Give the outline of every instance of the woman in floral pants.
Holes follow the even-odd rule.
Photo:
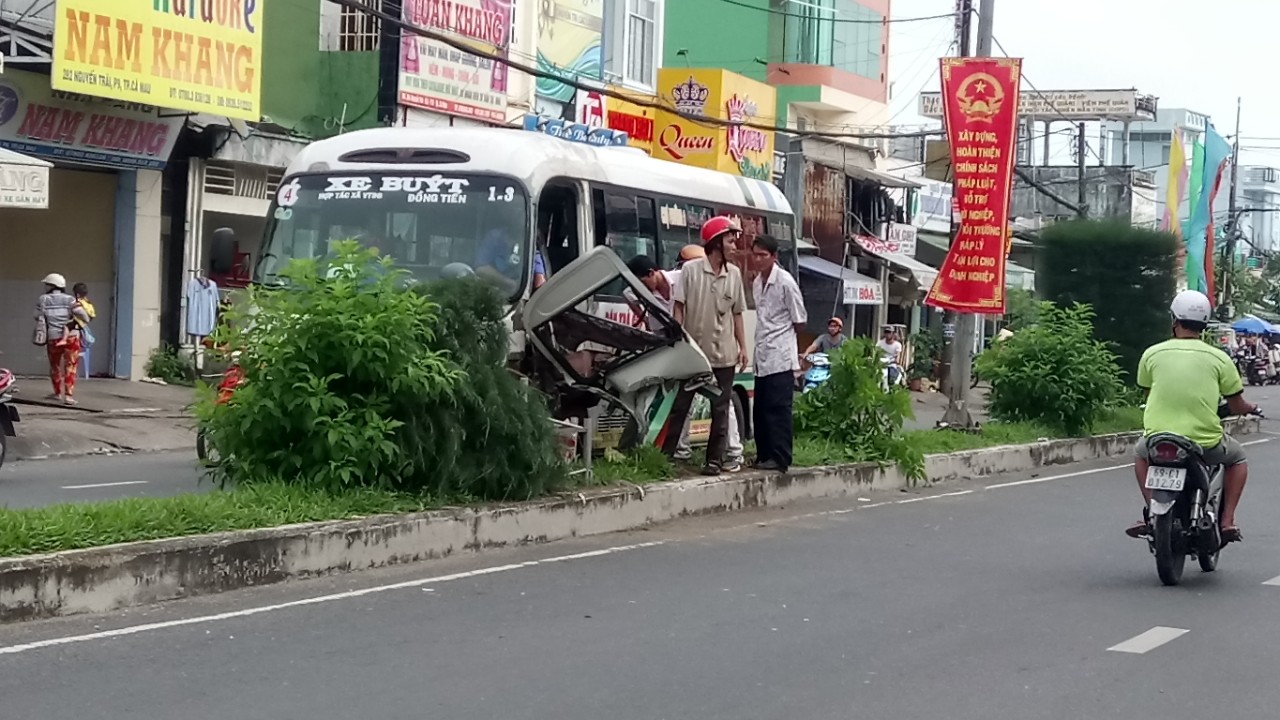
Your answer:
[[[36,323],[44,323],[46,348],[50,365],[50,375],[53,387],[52,399],[58,399],[68,405],[75,405],[74,392],[81,349],[81,338],[80,327],[89,323],[89,317],[73,296],[65,292],[66,282],[62,274],[50,273],[44,280],[46,291],[38,298],[35,313]]]

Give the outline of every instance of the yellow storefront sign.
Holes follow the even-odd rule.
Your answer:
[[[685,115],[709,118],[743,124],[728,125],[697,121],[673,112],[661,110],[656,113],[655,135],[651,153],[652,157],[763,180],[771,180],[773,170],[774,132],[745,126],[745,123],[773,126],[775,122],[776,94],[772,87],[743,76],[720,69],[663,68],[659,74],[659,89],[663,101]]]
[[[155,106],[201,112],[253,121],[261,119],[262,0],[57,0],[52,85],[55,89]]]
[[[627,133],[629,146],[641,149],[648,153],[652,151],[655,128],[655,109],[596,91],[579,90],[576,101],[577,121],[592,127],[606,128]],[[657,97],[636,93],[621,87],[609,86],[610,91],[644,102],[657,103]]]

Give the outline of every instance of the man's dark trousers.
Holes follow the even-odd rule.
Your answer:
[[[753,407],[753,426],[757,449],[757,462],[772,461],[784,469],[790,468],[793,460],[793,412],[795,379],[793,372],[782,372],[755,378],[755,391]]]

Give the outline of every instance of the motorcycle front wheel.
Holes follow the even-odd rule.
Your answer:
[[[1162,583],[1167,586],[1176,586],[1181,581],[1186,559],[1186,551],[1184,547],[1182,524],[1172,513],[1156,516],[1153,522],[1153,543],[1158,574]]]

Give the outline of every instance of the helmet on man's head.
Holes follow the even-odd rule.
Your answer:
[[[683,247],[680,252],[678,259],[679,263],[685,263],[697,259],[701,259],[707,257],[703,246],[690,244]]]
[[[43,284],[60,289],[65,289],[67,284],[63,275],[56,273],[50,273],[42,280]]]
[[[1205,324],[1209,322],[1212,312],[1212,306],[1208,297],[1203,293],[1193,290],[1186,290],[1178,294],[1171,303],[1170,312],[1174,320]]]
[[[724,235],[731,232],[741,232],[741,228],[737,222],[730,217],[721,215],[711,218],[701,227],[701,238],[703,245],[709,244],[720,238]]]

